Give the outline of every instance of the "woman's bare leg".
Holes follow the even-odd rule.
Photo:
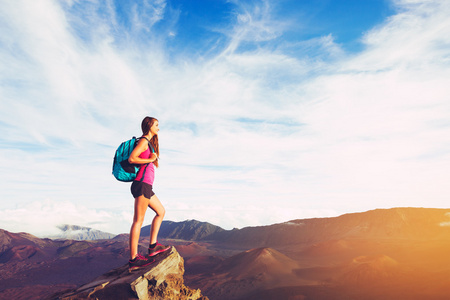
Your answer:
[[[153,244],[157,242],[157,238],[159,230],[165,214],[165,209],[156,195],[153,195],[150,199],[148,206],[156,213],[156,215],[153,220],[152,223],[150,235],[150,244]]]
[[[140,231],[142,226],[147,208],[150,204],[148,203],[151,201],[143,196],[138,196],[140,197],[135,198],[134,213],[133,223],[130,230],[130,237],[129,241],[130,253],[130,259],[134,259],[137,255],[138,251],[138,244],[140,235]]]

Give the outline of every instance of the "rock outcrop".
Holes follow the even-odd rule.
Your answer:
[[[155,262],[151,265],[145,268],[131,272],[128,269],[128,264],[106,273],[93,281],[82,286],[72,291],[54,298],[62,300],[89,299],[167,299],[194,300],[207,300],[208,298],[202,295],[200,290],[195,290],[185,286],[183,277],[184,271],[184,260],[173,246],[171,250],[157,256]]]

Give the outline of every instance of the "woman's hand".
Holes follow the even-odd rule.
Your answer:
[[[156,161],[157,159],[158,158],[156,153],[152,153],[150,159],[152,162]]]

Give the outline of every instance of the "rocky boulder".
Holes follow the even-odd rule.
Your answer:
[[[171,250],[157,256],[153,264],[145,268],[131,272],[128,269],[128,264],[110,271],[99,277],[93,281],[67,293],[54,297],[57,299],[65,300],[86,299],[167,299],[194,300],[207,300],[208,298],[202,295],[200,290],[191,289],[184,285],[184,260],[173,246]]]

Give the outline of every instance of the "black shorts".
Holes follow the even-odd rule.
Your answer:
[[[134,198],[136,198],[142,195],[147,198],[150,199],[155,193],[153,192],[152,185],[148,184],[148,183],[137,181],[133,181],[132,185],[131,186],[131,192]]]

